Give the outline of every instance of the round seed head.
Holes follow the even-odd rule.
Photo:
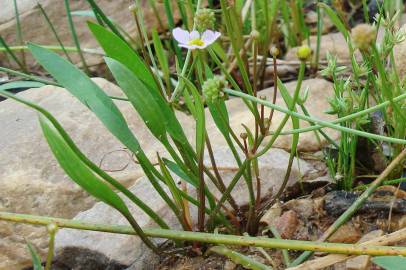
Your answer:
[[[376,30],[374,26],[367,24],[359,24],[351,30],[351,35],[354,45],[361,50],[365,51],[366,50],[375,42],[376,34]]]
[[[213,10],[209,9],[200,9],[196,14],[194,19],[196,27],[196,29],[200,32],[202,32],[208,29],[213,29],[215,24],[215,15]]]
[[[297,56],[301,61],[305,61],[310,57],[311,53],[312,52],[310,47],[306,45],[302,45],[302,46],[298,48],[297,52]]]
[[[279,49],[275,46],[273,46],[270,48],[270,52],[273,57],[277,57],[280,53]]]
[[[202,91],[205,98],[209,101],[214,102],[220,97],[221,93],[221,92],[225,86],[224,80],[217,76],[214,77],[209,79],[204,82],[202,87]]]

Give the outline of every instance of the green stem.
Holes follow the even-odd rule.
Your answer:
[[[171,230],[159,229],[144,229],[145,234],[149,237],[163,238],[170,239],[188,241],[196,241],[217,244],[244,246],[253,246],[267,248],[287,249],[296,250],[307,250],[323,252],[346,254],[379,256],[384,255],[397,255],[406,256],[406,248],[402,247],[369,246],[367,247],[359,245],[332,243],[323,243],[307,241],[274,239],[265,237],[259,237],[241,236],[217,234]],[[73,220],[22,214],[18,214],[6,212],[0,212],[0,220],[14,222],[36,225],[46,225],[54,223],[63,228],[97,231],[122,234],[135,235],[133,227],[122,225],[111,225],[91,223]]]
[[[290,116],[293,116],[298,118],[309,122],[313,122],[318,125],[308,128],[308,131],[318,129],[318,126],[322,127],[326,127],[345,132],[357,135],[371,139],[374,139],[392,143],[401,144],[406,144],[406,140],[397,138],[393,138],[379,135],[366,132],[346,127],[339,126],[334,124],[334,121],[330,122],[307,116],[291,111],[287,109],[271,103],[265,100],[262,100],[253,96],[230,89],[224,89],[224,92],[228,93],[228,94],[241,97],[245,99],[250,100],[268,107],[273,108],[278,111],[282,112]]]
[[[51,30],[53,34],[60,46],[65,55],[70,62],[72,62],[72,60],[67,52],[55,28],[46,12],[40,3],[36,4],[44,17]]]
[[[80,59],[82,63],[83,67],[88,75],[90,72],[86,62],[81,50],[80,44],[76,31],[73,21],[70,8],[69,0],[64,0],[66,12],[70,29],[72,37],[76,47],[79,54]]]
[[[78,48],[76,47],[67,46],[63,47],[54,45],[37,45],[49,50],[58,51],[74,52],[78,52]],[[104,53],[96,50],[97,49],[86,48],[82,48],[81,51],[83,53],[99,55],[104,55]],[[24,46],[26,45],[22,46],[10,46],[7,48],[11,51],[29,50],[28,46]],[[0,47],[0,52],[3,52],[8,50],[4,47]]]

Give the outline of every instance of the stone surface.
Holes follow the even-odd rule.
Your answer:
[[[80,231],[69,229],[63,229],[58,232],[56,239],[56,243],[59,254],[65,254],[66,247],[75,247],[86,252],[87,249],[92,249],[105,255],[109,258],[123,264],[129,264],[137,262],[131,269],[155,269],[149,267],[159,260],[151,252],[142,245],[139,239],[133,236],[109,234],[97,232]],[[269,153],[260,158],[259,166],[260,170],[260,175],[263,175],[263,196],[270,192],[265,192],[279,187],[282,182],[288,158],[288,153],[279,149],[272,149]],[[153,208],[172,228],[179,229],[178,222],[165,204],[151,186],[146,178],[142,177],[129,189],[142,200]],[[77,220],[100,223],[115,224],[128,224],[126,221],[119,213],[102,203],[97,203],[93,208],[78,214],[75,218]],[[236,170],[236,164],[232,164],[230,157],[231,153],[224,149],[214,153],[218,159],[219,167],[223,168],[220,172],[226,184],[230,182]],[[130,204],[129,206],[131,211],[142,227],[157,227],[142,211]],[[241,179],[233,192],[234,198],[236,198],[237,203],[241,205],[247,202],[247,192],[245,182]],[[299,172],[298,167],[295,165],[292,172],[290,183],[291,184],[298,180]],[[305,162],[300,160],[301,172],[309,171],[312,168]],[[196,217],[196,208],[191,208],[192,217]],[[220,196],[220,193],[215,192],[215,196]],[[214,190],[211,186],[210,190]]]
[[[298,216],[295,211],[290,210],[284,213],[276,220],[275,225],[275,226],[281,237],[281,238],[286,239],[291,239],[294,234],[296,231],[299,224]]]
[[[77,213],[94,205],[95,201],[84,192],[67,177],[54,158],[42,134],[38,121],[36,112],[11,100],[0,101],[0,136],[4,139],[0,140],[0,182],[2,187],[0,191],[0,211],[6,211],[69,218],[74,217]],[[58,120],[83,152],[98,165],[103,158],[102,168],[108,171],[127,186],[132,185],[137,178],[143,175],[138,165],[134,163],[123,147],[104,127],[90,111],[65,90],[52,86],[46,86],[41,88],[28,90],[19,94],[23,98],[30,100],[49,110]],[[42,253],[46,250],[47,240],[45,228],[0,222],[0,269],[7,266],[11,269],[19,269],[19,263],[26,263],[28,254],[25,243],[24,237],[38,247]],[[162,150],[161,146],[157,143],[147,129],[143,128],[144,124],[128,103],[117,100],[117,103],[137,137],[141,142],[149,156],[155,157],[155,152]],[[108,93],[112,95],[121,95],[121,89],[103,79],[94,79]],[[179,118],[183,120],[185,128],[191,122],[189,117],[179,113]]]
[[[328,242],[335,243],[354,243],[358,241],[361,237],[361,234],[359,230],[355,226],[352,222],[348,222],[340,227],[328,240]]]
[[[323,79],[309,79],[303,81],[301,91],[302,94],[307,87],[310,91],[305,105],[310,115],[318,119],[329,121],[335,119],[335,116],[329,115],[323,112],[329,109],[328,98],[333,96],[333,84]],[[241,124],[244,124],[253,130],[254,126],[253,116],[247,112],[247,108],[240,98],[233,98],[227,102],[227,106],[230,117],[230,124],[237,136],[242,132],[246,132]],[[318,151],[321,147],[316,138],[314,132],[301,133],[299,137],[298,151]],[[285,135],[279,137],[273,146],[285,149],[290,149],[291,145],[291,135]],[[213,121],[209,118],[206,125],[217,136],[212,136],[214,142],[225,143],[219,131],[215,130]],[[275,130],[286,114],[275,111],[270,130]],[[258,92],[258,96],[266,96],[268,100],[272,100],[273,94],[273,88],[269,88]],[[339,139],[339,133],[330,129],[323,129],[333,140]],[[290,94],[293,94],[296,86],[296,82],[290,82],[285,84]],[[286,108],[286,106],[279,92],[278,93],[276,104]],[[284,130],[292,130],[292,124],[289,119]],[[310,126],[308,122],[300,120],[300,127]],[[320,136],[322,146],[326,143],[325,137]],[[270,111],[267,107],[265,113],[266,118]],[[303,113],[298,106],[298,113]],[[264,141],[267,142],[269,138]]]
[[[348,46],[345,39],[341,33],[337,32],[338,33],[332,33],[321,36],[320,51],[320,60],[326,60],[326,53],[328,52],[331,54],[336,56],[338,60],[343,61],[350,61],[350,56]],[[296,55],[297,49],[300,47],[294,47],[289,50],[285,56],[285,60],[293,61],[297,61],[298,59]],[[310,46],[313,52],[316,52],[317,36],[310,36]]]
[[[11,100],[0,102],[0,136],[7,139],[0,140],[0,182],[2,186],[0,190],[0,211],[5,211],[70,218],[94,205],[95,201],[72,182],[64,173],[57,163],[49,149],[38,123],[36,112]],[[55,116],[83,152],[93,161],[119,180],[126,186],[132,186],[143,174],[138,165],[132,161],[130,154],[124,149],[123,145],[112,136],[89,110],[63,89],[51,85],[40,88],[27,90],[19,94],[23,98],[30,100],[47,109]],[[46,252],[48,239],[44,228],[25,225],[0,222],[0,268],[18,269],[29,261],[24,238],[33,243],[42,255]],[[130,104],[122,101],[115,101],[149,157],[155,162],[157,150],[165,156],[164,149],[149,132]],[[289,155],[281,149],[273,149],[272,154],[263,156],[264,165],[261,169],[264,195],[270,188],[281,185]],[[226,149],[222,147],[225,143],[207,111],[207,127],[213,146],[216,150],[216,160],[223,173],[227,175],[225,179],[230,178],[237,168]],[[326,108],[315,107],[323,104],[322,98],[327,98],[332,90],[328,82],[321,80],[306,80],[303,87],[310,86],[309,104],[308,108],[311,114],[319,118],[325,117],[320,113]],[[252,119],[249,112],[239,99],[233,98],[227,102],[231,125],[234,129],[241,130],[241,122],[251,126]],[[194,142],[195,125],[191,117],[178,112],[177,115],[190,141]],[[110,95],[119,96],[123,93],[117,86],[103,79],[95,78],[95,82]],[[301,136],[300,150],[305,151],[319,148],[311,133]],[[300,174],[307,178],[314,173],[314,169],[305,162],[301,162]],[[275,146],[289,148],[289,138],[285,136],[277,141]],[[273,129],[281,119],[282,114],[275,113]],[[247,196],[238,196],[238,203],[243,204],[247,203]],[[290,179],[297,179],[299,172],[295,168]],[[296,83],[288,83],[287,87],[291,92]],[[260,94],[271,95],[271,90],[264,90]],[[236,192],[245,192],[244,188],[238,187]],[[277,104],[282,104],[279,96]],[[296,160],[293,166],[298,166]]]
[[[361,255],[363,256],[358,256],[350,259],[346,261],[346,266],[348,270],[365,270],[370,269],[370,264],[371,264],[370,260],[371,256],[365,255]],[[383,235],[385,233],[381,230],[376,230],[370,232],[365,235],[360,239],[359,243],[363,243],[377,238]]]
[[[57,41],[52,33],[41,12],[37,7],[37,1],[41,4],[47,13],[56,30],[64,46],[73,46],[73,42],[69,28],[65,9],[63,1],[47,0],[17,0],[18,5],[23,38],[24,42],[33,42],[38,44],[57,45]],[[100,0],[96,2],[101,8],[113,21],[117,23],[131,35],[136,37],[136,26],[133,17],[128,8],[134,2],[130,0]],[[13,1],[2,1],[0,11],[0,34],[9,45],[16,45],[16,21],[14,17],[14,12]],[[78,37],[81,43],[81,48],[91,48],[98,47],[97,43],[88,29],[86,23],[91,18],[87,17],[73,16],[74,21]],[[145,22],[148,29],[159,26],[151,8],[149,6],[147,1],[141,1],[143,7]],[[70,1],[72,11],[81,10],[90,10],[89,4],[85,0],[75,1]],[[97,64],[102,61],[101,56],[87,54],[86,57],[89,65]],[[157,5],[158,11],[162,18],[166,18],[162,4],[158,0]],[[79,63],[79,58],[76,54],[72,54],[75,63]],[[179,20],[179,15],[175,11],[175,19]],[[6,59],[0,56],[0,64],[4,64],[2,59]],[[33,63],[29,57],[27,63]]]

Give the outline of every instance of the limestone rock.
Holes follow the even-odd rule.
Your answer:
[[[334,120],[335,116],[324,113],[329,108],[328,99],[334,95],[332,83],[322,79],[308,79],[303,81],[301,91],[302,95],[306,88],[310,88],[308,98],[305,104],[306,108],[311,116],[321,120],[330,121]],[[246,125],[252,130],[254,130],[254,121],[253,117],[249,112],[242,100],[238,98],[233,98],[227,102],[230,119],[230,125],[238,136],[241,132],[245,132],[242,124]],[[327,143],[324,137],[320,136],[321,142],[321,146],[318,142],[314,132],[301,133],[299,137],[298,151],[316,151]],[[291,135],[279,136],[273,146],[289,150],[291,146]],[[206,125],[208,129],[212,130],[215,135],[210,137],[219,144],[224,143],[221,133],[214,128],[214,124],[211,117],[207,116],[208,121]],[[270,130],[276,130],[285,115],[285,114],[275,111]],[[258,96],[266,96],[267,100],[272,100],[273,94],[273,88],[269,88],[258,92]],[[329,129],[323,129],[333,140],[339,139],[339,132]],[[290,82],[285,84],[290,94],[292,95],[296,86],[296,82]],[[285,102],[278,91],[276,104],[286,108]],[[289,119],[283,131],[292,130],[292,124]],[[300,128],[309,126],[308,122],[300,120]],[[265,117],[269,115],[270,110],[265,107]],[[297,106],[299,113],[304,114],[298,106]],[[263,142],[266,143],[270,137]]]
[[[338,33],[332,33],[321,36],[320,51],[320,60],[326,60],[326,53],[328,52],[331,54],[336,56],[338,60],[343,61],[350,61],[350,56],[348,46],[345,39],[341,33],[337,32]],[[294,47],[289,50],[285,56],[285,60],[294,61],[298,61],[296,54],[298,47]],[[313,52],[316,52],[317,36],[310,36],[310,46]]]
[[[141,242],[136,236],[109,234],[98,232],[81,231],[69,229],[63,229],[58,232],[56,238],[57,254],[65,254],[65,249],[75,247],[85,252],[89,249],[100,253],[121,264],[128,265],[133,264],[131,269],[154,269],[152,264],[157,263],[158,258],[151,253]],[[286,168],[289,154],[282,150],[278,149],[270,149],[272,150],[259,159],[259,167],[263,180],[262,182],[263,196],[269,194],[269,190],[277,189],[281,185]],[[145,203],[152,207],[168,224],[171,228],[180,229],[179,224],[174,216],[149,183],[147,178],[142,177],[129,189]],[[123,224],[128,225],[127,221],[115,210],[102,203],[97,203],[94,207],[77,215],[74,220],[108,224]],[[232,153],[223,147],[215,153],[223,180],[228,185],[237,170],[237,166],[230,157]],[[247,204],[248,194],[245,182],[242,178],[233,191],[233,195],[239,205]],[[140,210],[132,204],[128,204],[131,212],[142,227],[156,227],[156,225]],[[289,186],[299,179],[299,170],[297,165],[293,165]],[[305,161],[300,160],[300,172],[305,173],[312,169]],[[196,221],[196,214],[197,210],[194,206],[191,210],[192,216]],[[212,192],[219,198],[222,195],[218,192]],[[215,189],[211,186],[208,188],[213,191]],[[60,256],[56,257],[57,262]]]
[[[38,44],[53,45],[58,44],[37,5],[37,1],[43,6],[55,28],[64,46],[72,46],[73,42],[69,28],[65,9],[63,1],[47,0],[17,0],[18,5],[23,38],[24,42],[33,42]],[[133,36],[136,36],[136,26],[133,17],[128,8],[134,2],[130,0],[100,0],[96,2],[106,14],[115,22]],[[0,12],[0,34],[6,41],[10,45],[15,45],[16,35],[16,21],[14,17],[14,12],[13,1],[2,1]],[[85,17],[73,16],[74,21],[78,37],[81,43],[81,48],[91,48],[98,47],[96,41],[87,27],[86,22],[91,18]],[[147,1],[141,1],[144,12],[144,16],[147,29],[155,27],[160,27]],[[91,9],[87,1],[71,1],[71,11]],[[102,62],[101,56],[87,54],[86,57],[89,65],[97,64]],[[165,18],[163,4],[158,1],[157,6],[158,11],[162,18]],[[79,63],[79,58],[76,54],[72,54],[75,63]],[[180,18],[177,12],[174,14],[176,22]],[[33,63],[29,57],[27,63]],[[174,11],[178,11],[174,7]]]
[[[358,256],[350,259],[346,261],[346,266],[348,270],[365,270],[370,269],[370,264],[371,264],[370,260],[371,256],[365,255],[361,255],[363,256]],[[377,238],[383,235],[385,233],[381,230],[376,230],[370,232],[362,237],[359,242],[360,243],[366,242]]]
[[[406,64],[405,60],[406,54],[406,40],[404,40],[404,41],[394,47],[393,54],[394,52],[395,65],[401,79],[404,79],[406,74]],[[405,24],[402,28],[403,31],[406,31],[406,26]]]
[[[96,201],[70,180],[59,166],[43,137],[35,111],[10,100],[0,102],[0,136],[4,139],[0,140],[0,182],[2,187],[0,191],[0,211],[4,211],[69,218],[73,217],[79,212],[93,206]],[[36,103],[50,111],[58,120],[83,152],[93,161],[97,164],[104,159],[101,165],[127,186],[132,185],[138,177],[143,175],[138,165],[134,163],[120,142],[108,132],[97,118],[83,105],[65,90],[54,86],[46,86],[41,88],[24,91],[18,95]],[[0,222],[0,269],[7,266],[7,269],[20,269],[20,263],[27,263],[28,253],[25,243],[24,237],[44,252],[47,245],[46,231],[44,228]],[[130,126],[150,156],[155,156],[155,152],[163,149],[144,126],[142,121],[128,102],[116,101]],[[116,86],[103,79],[94,79],[109,95],[121,95],[121,90]],[[185,120],[190,119],[181,113],[180,118],[184,116]],[[191,121],[183,121],[185,126]]]
[[[68,178],[60,167],[50,151],[38,123],[36,112],[11,100],[0,101],[0,136],[5,139],[0,141],[0,182],[2,186],[0,190],[0,211],[5,211],[67,218],[71,218],[94,205],[95,200],[91,198]],[[78,146],[89,158],[123,183],[127,187],[131,186],[144,174],[139,166],[133,162],[131,156],[117,139],[111,135],[91,112],[64,89],[52,86],[47,86],[28,90],[17,94],[25,99],[30,100],[45,108],[55,116]],[[48,240],[45,228],[0,222],[0,268],[19,269],[30,261],[24,238],[33,243],[42,255],[46,251]],[[115,101],[148,156],[154,161],[158,150],[165,157],[165,150],[150,133],[141,119],[128,102]],[[275,149],[261,158],[265,165],[260,168],[263,185],[263,194],[281,185],[289,155],[281,149]],[[207,129],[216,153],[216,160],[224,175],[225,181],[229,181],[233,174],[238,168],[231,158],[231,154],[223,147],[225,143],[207,111]],[[323,80],[306,80],[302,87],[310,86],[308,106],[310,113],[316,117],[331,120],[320,113],[326,108],[321,106],[332,91],[331,84]],[[231,126],[239,132],[242,122],[252,127],[252,117],[240,99],[233,98],[227,102]],[[178,111],[177,116],[190,141],[194,142],[195,128],[194,119]],[[300,137],[299,150],[304,151],[319,148],[310,132]],[[103,79],[94,79],[96,83],[110,95],[122,96],[122,91],[115,85]],[[293,182],[301,175],[308,176],[315,170],[305,162],[301,161],[300,175],[295,160],[291,178]],[[289,148],[289,137],[285,136],[277,140],[275,146]],[[284,116],[275,112],[272,130]],[[236,196],[239,204],[247,204],[247,196]],[[243,186],[237,186],[235,191],[245,195]],[[295,87],[293,82],[286,84],[290,92]],[[272,95],[271,90],[265,90],[259,94]],[[329,133],[333,138],[337,138],[337,133]],[[282,104],[281,97],[278,97],[278,105]]]

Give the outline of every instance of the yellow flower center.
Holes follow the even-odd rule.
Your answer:
[[[188,45],[193,46],[191,45],[199,46],[203,46],[204,44],[203,40],[199,39],[201,38],[198,38],[194,39],[188,42]]]

